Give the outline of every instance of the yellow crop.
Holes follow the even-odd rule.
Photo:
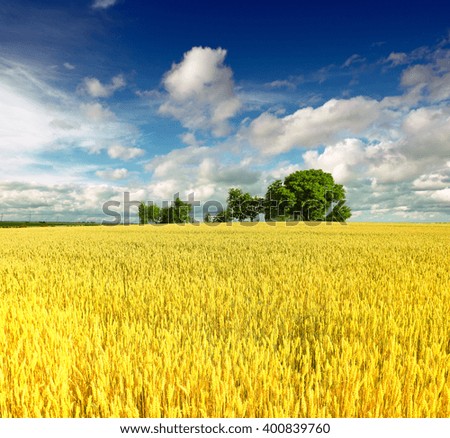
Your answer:
[[[277,225],[155,226],[0,229],[0,417],[447,417],[450,413],[450,225],[365,224]]]

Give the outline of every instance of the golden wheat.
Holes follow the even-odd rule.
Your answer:
[[[66,228],[1,229],[0,290],[0,417],[447,417],[450,413],[450,262],[449,225],[354,224],[282,225],[191,225]]]

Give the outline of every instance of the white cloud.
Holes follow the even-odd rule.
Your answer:
[[[405,141],[402,149],[404,154],[409,157],[422,160],[439,158],[444,159],[450,156],[450,106],[441,108],[425,107],[413,110],[406,116],[403,122],[402,129],[405,136]]]
[[[436,190],[446,188],[450,185],[450,175],[444,175],[440,173],[434,173],[428,174],[421,175],[413,181],[413,187],[419,190]]]
[[[429,66],[425,65],[415,65],[408,68],[402,73],[401,82],[401,86],[408,87],[415,86],[420,84],[424,85],[430,78],[432,74]]]
[[[170,200],[176,192],[180,192],[183,197],[187,197],[191,193],[195,193],[196,198],[204,201],[212,199],[224,202],[227,196],[227,192],[230,187],[238,186],[256,193],[261,193],[262,173],[252,168],[251,163],[240,156],[236,156],[227,149],[220,146],[210,147],[194,145],[172,151],[165,155],[153,158],[146,166],[146,170],[152,173],[150,185],[147,187],[155,198]]]
[[[125,179],[128,175],[128,170],[125,168],[122,168],[118,169],[112,169],[100,170],[96,172],[97,176],[103,179],[110,180],[118,180]]]
[[[297,171],[301,170],[301,166],[298,164],[293,164],[289,162],[283,162],[276,166],[275,168],[271,169],[265,173],[264,181],[266,186],[275,180],[283,179],[290,174]]]
[[[25,65],[12,62],[0,58],[0,149],[2,156],[0,163],[1,179],[12,178],[29,181],[46,178],[49,182],[64,179],[69,181],[82,179],[81,173],[67,167],[63,176],[57,171],[64,161],[67,152],[76,148],[92,153],[98,152],[112,144],[135,140],[137,133],[136,129],[126,123],[120,122],[112,112],[99,103],[84,103],[78,98],[48,84],[40,79],[41,73]],[[41,155],[47,152],[58,152],[58,157],[48,164]],[[88,164],[83,167],[88,170]]]
[[[432,200],[444,205],[449,204],[450,206],[450,187],[445,187],[447,188],[437,190],[433,190],[417,191],[416,194],[422,198]],[[447,212],[448,214],[448,209]]]
[[[144,155],[145,151],[142,149],[134,147],[126,147],[122,145],[118,144],[114,144],[108,148],[108,154],[111,158],[125,160],[125,161],[139,157]]]
[[[438,103],[446,100],[450,98],[450,50],[441,49],[431,55],[427,55],[432,58],[430,63],[413,65],[406,69],[402,74],[401,81],[401,85],[406,88],[409,94],[414,92],[417,96],[417,100],[422,100],[429,103]]]
[[[402,52],[393,52],[385,59],[384,63],[389,63],[393,66],[395,66],[402,65],[408,63],[408,57],[406,53]]]
[[[68,70],[74,70],[75,68],[75,66],[73,64],[66,62],[62,65]]]
[[[154,176],[162,178],[167,178],[172,177],[183,169],[191,172],[197,168],[202,159],[211,157],[214,149],[203,146],[192,145],[181,149],[176,149],[165,155],[155,157],[151,161],[146,164],[145,168],[153,173]]]
[[[81,104],[80,107],[82,111],[86,116],[88,120],[97,123],[108,121],[116,119],[114,113],[107,108],[103,106],[99,103],[87,103],[85,104]]]
[[[365,157],[367,168],[364,176],[372,178],[375,183],[380,184],[384,184],[399,183],[404,181],[408,181],[416,175],[418,171],[418,164],[415,162],[406,158],[399,149],[399,143],[386,141],[388,142],[381,142],[375,145],[368,146],[365,151]]]
[[[84,79],[83,89],[90,95],[93,97],[106,97],[110,95],[110,91],[107,86],[104,86],[98,79],[94,78],[89,78],[89,77]]]
[[[276,80],[269,83],[266,83],[265,86],[271,88],[283,88],[294,89],[296,88],[296,84],[292,81],[288,80]]]
[[[350,66],[358,63],[362,63],[366,61],[366,59],[362,57],[358,54],[353,54],[343,63],[342,67],[346,68],[350,67]]]
[[[23,152],[27,150],[36,150],[44,145],[54,141],[57,137],[50,124],[57,116],[57,111],[53,108],[38,101],[19,88],[11,87],[7,84],[3,82],[0,88],[0,149],[4,152],[9,151],[17,153]]]
[[[126,82],[123,75],[118,75],[113,77],[110,84],[102,84],[97,78],[91,77],[85,77],[82,84],[79,89],[83,91],[95,98],[103,97],[101,98],[109,97],[114,94],[114,92],[125,86]]]
[[[229,131],[228,120],[236,114],[241,105],[237,96],[235,95],[231,69],[223,64],[227,51],[223,49],[213,49],[206,47],[195,47],[185,54],[181,63],[172,65],[171,69],[164,77],[163,84],[168,93],[166,101],[160,107],[160,114],[172,116],[177,119],[187,128],[191,130],[201,130],[210,129],[215,136],[225,136]]]
[[[288,151],[295,147],[316,147],[326,143],[335,141],[342,137],[360,134],[380,117],[380,108],[377,101],[361,97],[356,97],[351,99],[343,100],[332,99],[317,108],[308,107],[299,110],[292,114],[279,119],[270,113],[264,113],[252,121],[248,129],[244,130],[242,134],[248,137],[252,145],[266,154],[277,154]]]
[[[183,142],[184,143],[189,146],[199,146],[200,144],[193,133],[191,132],[187,132],[183,134],[180,137]]]
[[[327,146],[321,155],[318,151],[308,151],[302,155],[307,167],[314,168],[319,168],[332,174],[335,179],[338,183],[345,183],[358,174],[360,170],[358,166],[365,162],[365,145],[358,139],[354,139],[350,138],[331,146]]]
[[[117,2],[117,0],[95,0],[93,4],[92,3],[92,8],[97,9],[106,9],[116,4]]]
[[[448,186],[447,188],[435,191],[435,192],[431,194],[431,197],[436,200],[443,203],[450,204],[450,189]]]
[[[121,194],[125,189],[102,184],[60,184],[13,181],[0,181],[0,202],[4,216],[4,220],[21,220],[28,219],[31,212],[31,220],[35,221],[42,220],[50,221],[59,220],[87,220],[91,218],[99,220],[103,219],[102,207],[103,203],[111,199],[121,200]]]
[[[338,183],[353,185],[358,185],[362,178],[371,178],[373,187],[383,184],[387,184],[406,181],[418,174],[418,163],[407,159],[400,151],[399,143],[393,142],[379,142],[375,144],[366,144],[359,139],[349,138],[332,145],[326,146],[322,154],[315,150],[308,151],[303,154],[305,165],[310,168],[319,168],[332,174]]]

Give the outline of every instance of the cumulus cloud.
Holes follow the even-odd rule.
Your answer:
[[[75,68],[75,66],[73,64],[66,62],[62,65],[68,70],[74,70]]]
[[[402,76],[401,82],[402,86],[420,93],[420,97],[427,101],[436,103],[450,98],[450,68],[444,69],[437,71],[435,65],[431,64],[429,65],[414,65],[405,70]]]
[[[119,159],[127,161],[144,155],[145,151],[142,149],[134,147],[126,147],[120,144],[114,144],[108,148],[108,154],[111,158],[115,159]]]
[[[365,145],[361,140],[349,138],[337,143],[336,145],[327,146],[321,154],[317,151],[308,151],[303,154],[303,158],[306,166],[312,168],[319,168],[332,174],[336,181],[342,184],[347,182],[362,170],[357,167],[366,161],[365,152]]]
[[[88,77],[84,78],[82,85],[80,86],[80,90],[84,91],[92,97],[97,98],[103,98],[113,96],[114,92],[122,88],[127,84],[123,76],[124,75],[118,75],[114,76],[109,84],[102,84],[97,78],[93,77]]]
[[[435,204],[442,206],[446,209],[448,215],[448,209],[450,205],[450,186],[445,188],[436,190],[430,190],[416,191],[415,193],[420,200],[425,205],[429,206]]]
[[[60,220],[78,220],[82,221],[89,220],[100,220],[104,219],[102,208],[103,203],[111,199],[121,200],[123,196],[123,188],[102,184],[69,184],[65,183],[57,184],[51,183],[47,184],[32,182],[14,181],[0,181],[0,203],[3,208],[4,220],[23,220],[31,216],[32,221],[43,220],[49,221]]]
[[[281,180],[290,174],[294,172],[298,171],[302,169],[301,165],[297,163],[294,164],[287,161],[284,161],[273,168],[265,172],[264,181],[266,186],[275,180]]]
[[[344,100],[332,99],[317,108],[308,107],[299,110],[292,114],[279,118],[269,113],[264,113],[251,122],[250,126],[242,133],[249,138],[251,144],[266,154],[277,154],[288,151],[296,147],[316,147],[326,143],[336,141],[339,137],[359,134],[369,127],[380,115],[380,108],[377,101],[362,97]]]
[[[167,72],[163,80],[163,84],[168,94],[166,100],[159,108],[160,114],[172,116],[181,122],[183,126],[191,130],[211,130],[215,136],[222,136],[227,134],[230,128],[228,122],[238,111],[241,105],[239,98],[235,95],[231,69],[224,65],[226,50],[220,48],[216,49],[205,47],[195,47],[183,55],[183,60],[178,64],[174,64],[169,72]]]
[[[418,190],[436,190],[445,189],[450,186],[450,171],[447,175],[439,173],[425,174],[421,175],[413,181],[413,187]]]
[[[366,176],[372,177],[372,182],[376,185],[398,183],[408,181],[416,175],[419,170],[418,163],[407,159],[398,148],[402,144],[398,142],[385,141],[377,144],[368,146],[365,151],[365,157],[367,166]]]
[[[80,107],[82,111],[90,121],[97,123],[112,120],[116,118],[113,112],[99,103],[88,103],[84,104],[81,104]]]
[[[93,4],[92,3],[92,8],[97,9],[106,9],[116,4],[118,0],[95,0]]]
[[[432,199],[434,199],[440,202],[445,203],[450,205],[450,187],[447,187],[447,188],[435,191],[430,195]]]
[[[442,103],[450,98],[450,49],[444,47],[440,47],[434,51],[425,47],[416,50],[407,55],[407,59],[409,66],[402,71],[400,84],[406,90],[402,101],[408,101],[410,106],[418,105]]]
[[[414,159],[429,160],[434,160],[437,158],[444,159],[450,156],[450,107],[424,107],[412,110],[405,118],[403,122],[402,128],[405,138],[402,149],[405,155]]]
[[[96,175],[101,178],[103,179],[110,180],[118,180],[125,179],[128,175],[128,170],[125,168],[122,168],[118,169],[109,169],[96,171]]]
[[[195,192],[196,198],[204,201],[212,199],[224,202],[226,198],[228,188],[232,186],[238,186],[250,191],[259,193],[262,187],[261,182],[262,173],[252,168],[247,161],[240,156],[236,156],[225,148],[194,145],[172,151],[165,155],[156,157],[146,164],[146,168],[152,175],[149,189],[156,198],[163,199],[171,199],[175,193],[182,192],[183,197]]]
[[[189,146],[200,146],[200,143],[192,132],[187,132],[183,134],[180,137],[183,142],[184,143]]]

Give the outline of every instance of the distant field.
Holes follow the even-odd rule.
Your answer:
[[[75,227],[1,229],[0,296],[0,417],[435,417],[450,416],[450,225],[378,224],[321,224],[317,226],[260,223],[243,225]]]

